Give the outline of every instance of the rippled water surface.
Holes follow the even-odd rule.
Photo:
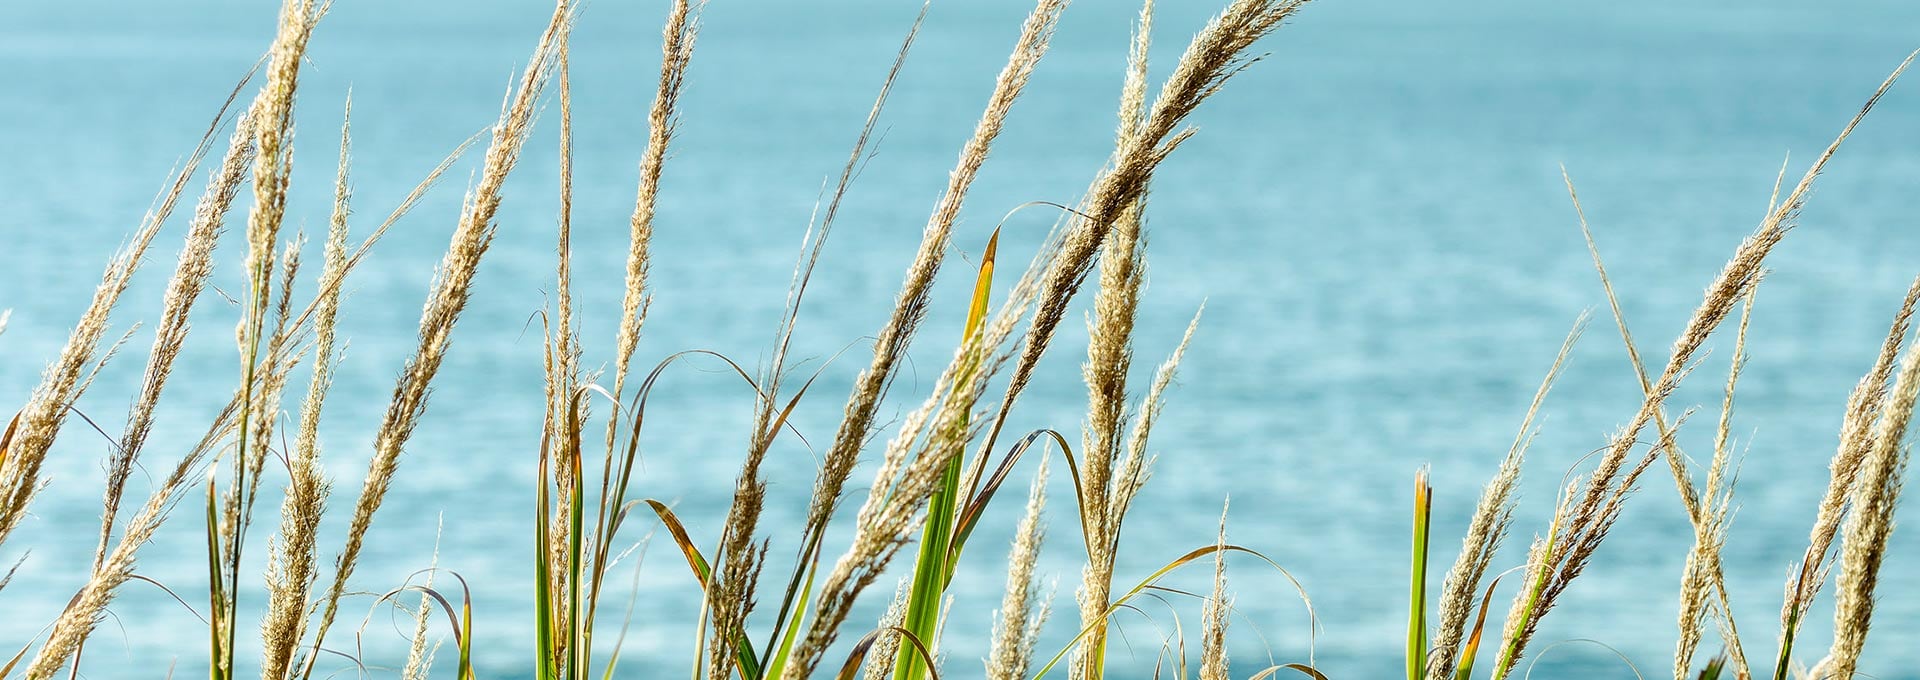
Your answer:
[[[1323,0],[1261,46],[1270,53],[1195,117],[1200,132],[1156,176],[1149,213],[1151,271],[1136,349],[1143,368],[1165,356],[1198,306],[1206,312],[1154,440],[1160,463],[1126,528],[1120,580],[1129,583],[1211,537],[1226,498],[1231,540],[1263,551],[1299,579],[1320,615],[1314,659],[1337,679],[1398,673],[1405,605],[1408,484],[1419,465],[1433,466],[1438,537],[1457,537],[1563,335],[1583,309],[1602,309],[1552,397],[1524,484],[1517,539],[1542,531],[1560,475],[1630,417],[1639,397],[1559,177],[1562,163],[1575,180],[1644,353],[1659,359],[1713,273],[1762,215],[1783,158],[1795,177],[1920,38],[1920,5],[1902,1],[1526,3]],[[0,308],[13,310],[0,347],[0,409],[22,403],[85,304],[100,269],[272,35],[271,3],[230,1],[0,3]],[[838,170],[917,5],[726,0],[709,6],[661,201],[643,364],[695,347],[764,365],[796,254],[823,183]],[[1847,392],[1869,364],[1902,292],[1920,268],[1920,82],[1895,88],[1835,159],[1760,290],[1732,433],[1743,461],[1726,566],[1736,611],[1754,656],[1771,656],[1781,581],[1803,547]],[[531,645],[531,509],[542,392],[537,311],[550,301],[557,202],[556,107],[549,106],[502,206],[501,230],[358,575],[360,589],[387,590],[437,559],[473,584],[484,672],[524,673]],[[318,31],[300,94],[293,224],[323,229],[342,100],[353,98],[355,230],[369,230],[440,157],[490,122],[548,11],[537,2],[340,2]],[[802,314],[794,354],[822,373],[795,424],[815,444],[829,437],[846,390],[1018,26],[1023,2],[936,2],[882,121],[884,134],[853,188]],[[575,40],[577,295],[592,363],[610,356],[624,243],[665,3],[598,1],[585,8]],[[962,214],[954,256],[971,263],[999,218],[1025,201],[1073,202],[1105,160],[1133,6],[1085,0],[1071,10]],[[355,278],[343,324],[351,343],[323,432],[338,512],[355,497],[371,439],[477,153],[381,243]],[[1599,640],[1655,676],[1670,664],[1676,585],[1691,536],[1665,471],[1656,469],[1593,564],[1548,619],[1540,640]],[[717,532],[746,441],[751,394],[716,363],[694,361],[667,375],[652,406],[638,494],[676,501],[697,534]],[[78,584],[95,539],[104,439],[74,420],[48,462],[51,484],[0,559],[25,561],[0,598],[0,640],[20,645],[55,616]],[[206,628],[159,588],[131,583],[89,650],[83,674],[100,679],[200,672]],[[141,495],[200,431],[234,384],[233,305],[209,293],[134,491]],[[675,553],[656,544],[645,561],[623,665],[633,678],[685,673],[698,599]],[[1232,564],[1237,669],[1307,658],[1307,611],[1281,574],[1251,559]],[[961,568],[946,644],[950,677],[977,675],[1016,507],[993,511]],[[1897,532],[1864,671],[1910,678],[1920,658],[1920,597],[1904,574],[1920,565],[1920,538]],[[1077,430],[1086,400],[1076,369],[1086,342],[1076,313],[1009,428]],[[956,263],[938,289],[930,323],[886,411],[891,420],[925,395],[957,336],[967,284]],[[140,571],[204,609],[201,527],[184,513],[144,553]],[[1070,638],[1077,545],[1069,488],[1055,475],[1050,554],[1059,594],[1048,650]],[[1192,616],[1193,602],[1174,595],[1126,615],[1115,667],[1145,678],[1174,610]],[[789,439],[769,462],[771,526],[796,527],[816,461],[807,445]],[[120,423],[150,337],[143,328],[78,407],[110,432]],[[1681,443],[1704,456],[1732,344],[1719,340],[1674,405],[1701,407]],[[181,227],[171,226],[114,323],[152,322]],[[1154,73],[1162,76],[1215,2],[1160,3]],[[1548,667],[1590,678],[1632,676],[1603,646],[1536,644]],[[1035,250],[1052,217],[1031,209],[1009,220],[1003,263]],[[363,627],[370,658],[394,660],[397,620],[383,608]],[[229,294],[241,285],[231,236],[216,283]],[[1829,623],[1816,617],[1804,639],[1824,646]],[[348,608],[351,631],[372,598]],[[1173,584],[1204,588],[1199,572]]]

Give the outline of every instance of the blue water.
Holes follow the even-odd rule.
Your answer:
[[[1263,551],[1301,580],[1320,615],[1313,659],[1336,679],[1397,673],[1404,623],[1408,484],[1419,465],[1432,465],[1442,564],[1566,330],[1580,312],[1603,304],[1558,173],[1573,174],[1645,354],[1660,358],[1711,276],[1760,217],[1783,158],[1796,178],[1892,67],[1920,44],[1920,5],[1892,0],[1825,5],[1793,2],[1431,3],[1395,0],[1330,0],[1312,6],[1260,48],[1271,53],[1196,116],[1200,132],[1157,175],[1150,211],[1151,270],[1137,347],[1142,368],[1159,361],[1203,300],[1207,311],[1155,439],[1160,462],[1126,529],[1120,580],[1129,583],[1210,538],[1227,497],[1231,540]],[[99,270],[272,33],[272,3],[206,0],[141,3],[0,3],[0,308],[13,311],[0,345],[0,406],[21,403],[90,295]],[[652,310],[638,358],[646,366],[677,350],[703,347],[763,365],[801,237],[823,182],[839,168],[916,5],[727,0],[709,6],[659,211]],[[1869,364],[1901,293],[1920,268],[1920,97],[1911,81],[1892,91],[1833,162],[1760,292],[1733,430],[1744,460],[1726,560],[1735,609],[1753,657],[1771,657],[1782,580],[1803,547],[1847,392]],[[470,582],[482,624],[476,657],[487,675],[524,673],[531,649],[529,537],[540,397],[540,343],[529,316],[550,300],[558,112],[549,107],[502,206],[501,231],[356,579],[362,590],[392,589],[435,558]],[[354,96],[356,230],[364,233],[448,150],[492,121],[513,69],[525,60],[548,10],[538,2],[342,2],[318,31],[301,91],[294,224],[323,229],[343,97]],[[936,2],[887,111],[877,153],[853,188],[801,319],[794,355],[826,369],[795,423],[813,441],[823,440],[1017,28],[1025,3]],[[577,296],[593,363],[610,356],[623,246],[665,3],[600,2],[588,5],[575,36]],[[963,211],[955,257],[971,259],[1002,214],[1028,200],[1073,201],[1105,158],[1133,6],[1086,0],[1073,8]],[[1676,586],[1690,537],[1670,481],[1656,469],[1605,547],[1539,632],[1544,676],[1631,677],[1628,667],[1597,641],[1656,676],[1670,665]],[[324,428],[336,512],[351,505],[390,383],[411,347],[419,306],[477,152],[388,236],[356,275],[343,324],[351,342]],[[655,399],[638,494],[676,501],[697,535],[716,532],[746,440],[751,398],[710,363],[670,374]],[[0,642],[23,645],[64,606],[92,549],[105,440],[74,420],[48,463],[52,483],[0,559],[26,561],[0,597]],[[1505,567],[1545,521],[1560,474],[1632,415],[1639,393],[1604,307],[1547,405]],[[87,677],[147,677],[204,663],[204,626],[158,588],[132,583],[87,652]],[[207,295],[145,464],[156,477],[200,431],[235,381],[232,305]],[[622,663],[634,678],[685,672],[698,602],[672,549],[652,546]],[[1237,605],[1232,649],[1240,674],[1309,656],[1307,613],[1279,573],[1248,559],[1229,569]],[[1016,503],[989,515],[958,580],[946,644],[949,677],[977,675]],[[1896,532],[1863,672],[1911,678],[1920,662],[1920,596],[1910,586],[1920,538]],[[1085,410],[1077,371],[1085,339],[1076,313],[1009,427],[1076,429]],[[968,285],[953,267],[888,414],[916,405],[951,351]],[[141,571],[204,609],[201,529],[180,518],[144,551]],[[1078,559],[1069,488],[1055,476],[1047,568],[1060,589],[1047,650],[1070,638]],[[1146,678],[1175,611],[1193,631],[1197,607],[1179,597],[1125,616],[1115,671]],[[807,447],[788,441],[769,463],[771,527],[795,527],[815,462]],[[115,431],[151,338],[143,329],[78,406]],[[1681,443],[1704,457],[1731,343],[1720,340],[1674,406],[1703,406]],[[369,663],[398,665],[397,617],[353,599],[330,646],[350,650],[362,616]],[[153,321],[181,228],[172,226],[114,322]],[[1215,3],[1161,3],[1154,55],[1160,76]],[[1027,211],[1010,222],[1002,261],[1022,261],[1052,218]],[[1808,650],[1827,644],[1826,603],[1801,639]],[[231,235],[217,285],[239,287]],[[1173,583],[1203,589],[1199,570]]]

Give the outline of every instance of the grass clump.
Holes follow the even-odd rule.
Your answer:
[[[310,299],[297,299],[305,237],[285,229],[300,74],[328,4],[286,0],[273,42],[108,270],[68,341],[0,436],[0,544],[19,526],[46,481],[40,469],[79,397],[125,341],[109,341],[107,319],[222,128],[233,131],[192,214],[161,308],[142,383],[108,460],[99,539],[85,583],[46,630],[0,667],[0,678],[78,676],[87,644],[119,588],[135,578],[136,554],[204,478],[210,678],[238,674],[243,596],[263,595],[258,664],[262,678],[311,680],[341,637],[334,629],[376,516],[395,481],[497,229],[505,180],[517,167],[549,90],[557,90],[560,190],[553,307],[542,311],[545,388],[533,513],[534,640],[524,641],[533,675],[543,680],[617,676],[626,621],[610,642],[599,626],[610,575],[631,552],[633,513],[657,522],[683,559],[703,602],[688,662],[708,680],[792,680],[818,678],[934,679],[955,655],[943,647],[949,589],[974,529],[1026,454],[1039,450],[981,674],[994,679],[1032,679],[1060,669],[1074,680],[1108,677],[1111,618],[1145,596],[1190,595],[1200,603],[1197,645],[1180,629],[1163,642],[1155,674],[1229,679],[1227,557],[1247,554],[1291,576],[1255,550],[1228,542],[1225,511],[1216,537],[1134,581],[1119,573],[1123,526],[1155,463],[1151,435],[1201,314],[1143,387],[1131,383],[1147,262],[1147,198],[1159,165],[1195,134],[1188,117],[1257,58],[1253,47],[1304,7],[1303,0],[1227,0],[1155,88],[1148,82],[1153,2],[1143,3],[1125,70],[1113,151],[1076,204],[1056,205],[1061,221],[1023,269],[1009,265],[997,230],[986,239],[961,335],[931,389],[887,434],[879,415],[926,318],[968,194],[1047,49],[1068,0],[1036,0],[938,200],[821,459],[798,533],[767,527],[765,460],[815,382],[796,378],[788,353],[811,278],[920,24],[909,32],[800,256],[767,367],[755,372],[709,351],[676,352],[639,374],[636,356],[653,293],[648,278],[658,199],[701,24],[702,2],[670,2],[625,251],[623,289],[611,354],[592,364],[573,295],[573,131],[568,39],[579,8],[558,0],[525,68],[511,87],[424,304],[414,348],[400,369],[330,571],[322,560],[321,521],[334,509],[318,433],[345,341],[336,327],[349,277],[364,255],[468,147],[460,146],[356,246],[350,238],[352,135],[343,123],[319,273]],[[1757,286],[1826,163],[1907,64],[1901,65],[1790,190],[1712,281],[1657,372],[1646,371],[1590,232],[1580,224],[1643,393],[1641,403],[1583,474],[1570,476],[1545,528],[1510,574],[1518,585],[1496,640],[1485,639],[1503,542],[1515,522],[1515,492],[1543,402],[1587,321],[1576,321],[1472,514],[1459,555],[1429,598],[1434,490],[1423,471],[1416,478],[1404,668],[1409,680],[1462,680],[1519,673],[1539,625],[1607,539],[1644,473],[1665,458],[1693,530],[1680,581],[1674,677],[1689,676],[1711,620],[1724,647],[1697,677],[1754,677],[1754,664],[1735,624],[1720,554],[1731,522],[1737,465],[1727,435]],[[1916,279],[1873,366],[1848,403],[1830,483],[1785,599],[1773,678],[1789,677],[1801,625],[1835,566],[1834,643],[1809,671],[1813,678],[1852,678],[1865,642],[1908,455],[1904,438],[1920,395],[1920,352],[1905,344],[1920,285]],[[702,536],[635,474],[647,404],[658,378],[682,358],[715,356],[755,391],[744,459],[716,534]],[[249,176],[237,380],[231,398],[130,519],[121,508],[199,298],[210,284],[225,217]],[[474,611],[456,566],[385,591],[375,605],[419,597],[401,677],[478,677],[472,657],[477,622],[513,613]],[[1050,428],[1001,439],[1005,424],[1088,281],[1087,413],[1078,439]],[[1708,467],[1697,484],[1675,440],[1691,411],[1670,417],[1667,402],[1713,334],[1739,308],[1740,319]],[[1066,647],[1042,649],[1051,596],[1039,581],[1049,471],[1066,467],[1084,557],[1073,593],[1078,616]],[[285,487],[259,588],[242,566],[262,483]],[[881,577],[904,565],[904,578],[879,626],[849,622],[856,604]],[[1211,561],[1211,589],[1202,596],[1159,585],[1170,572]],[[1308,659],[1269,665],[1236,677],[1326,676]],[[458,649],[452,669],[436,664],[430,624],[443,618]],[[863,462],[874,476],[856,509],[841,507]],[[290,378],[303,367],[308,379],[297,409],[283,409]],[[228,109],[255,77],[262,82],[252,102],[229,116]],[[769,569],[773,550],[794,552],[792,569]],[[275,446],[282,421],[292,421],[290,445]]]

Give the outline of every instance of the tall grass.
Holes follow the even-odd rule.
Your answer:
[[[703,2],[670,2],[627,236],[619,311],[578,309],[574,292],[573,118],[568,38],[579,8],[560,0],[486,137],[488,146],[427,296],[414,343],[370,443],[371,459],[328,574],[322,562],[322,521],[336,511],[318,432],[346,340],[337,326],[350,276],[365,254],[467,148],[462,144],[357,245],[350,239],[352,128],[343,121],[318,276],[302,300],[304,236],[286,234],[300,74],[328,4],[288,0],[258,72],[263,82],[244,111],[221,112],[104,278],[63,348],[0,435],[0,544],[29,517],[45,461],[76,402],[124,341],[110,341],[108,319],[222,128],[233,132],[189,221],[133,406],[107,460],[100,533],[85,582],[46,630],[0,666],[0,677],[79,677],[87,643],[154,533],[204,478],[208,677],[223,680],[239,673],[243,603],[261,596],[259,673],[270,680],[326,678],[343,600],[363,590],[382,592],[375,605],[418,598],[401,677],[478,677],[472,654],[480,622],[526,615],[534,638],[520,642],[538,679],[618,678],[627,619],[610,640],[600,624],[610,574],[633,553],[633,522],[655,522],[677,550],[702,601],[687,659],[696,678],[746,680],[973,676],[943,643],[946,627],[988,620],[948,604],[954,574],[979,556],[965,547],[1005,483],[1029,474],[1029,494],[1008,555],[1006,582],[981,675],[1006,680],[1043,677],[1060,665],[1075,680],[1107,677],[1112,618],[1144,598],[1189,595],[1198,603],[1197,641],[1180,626],[1162,643],[1154,676],[1230,678],[1228,557],[1265,555],[1229,541],[1225,510],[1217,535],[1146,574],[1122,573],[1123,527],[1157,460],[1152,434],[1201,317],[1198,312],[1142,390],[1133,363],[1147,268],[1148,190],[1162,163],[1196,133],[1188,118],[1256,59],[1255,46],[1303,8],[1302,0],[1231,0],[1188,44],[1156,89],[1148,79],[1154,3],[1143,3],[1124,69],[1113,150],[1073,207],[1053,204],[1061,221],[1022,268],[998,230],[977,241],[957,228],[968,195],[1046,52],[1067,0],[1036,0],[931,213],[867,363],[856,372],[797,532],[767,525],[765,462],[814,380],[798,380],[788,356],[810,280],[920,26],[916,19],[804,244],[769,359],[760,371],[698,349],[668,354],[641,373],[637,357],[653,290],[648,280],[659,198],[702,19]],[[1586,471],[1566,480],[1554,512],[1510,576],[1488,579],[1517,516],[1514,497],[1544,401],[1587,322],[1583,315],[1568,335],[1469,519],[1458,558],[1429,593],[1436,491],[1422,470],[1415,478],[1404,669],[1409,680],[1462,680],[1519,674],[1539,625],[1609,537],[1643,474],[1664,457],[1693,530],[1679,581],[1674,677],[1690,677],[1710,620],[1725,650],[1699,676],[1753,678],[1755,665],[1735,623],[1722,562],[1738,467],[1728,436],[1756,288],[1828,160],[1913,58],[1887,79],[1762,222],[1710,284],[1657,373],[1645,368],[1569,178],[1567,188],[1644,398]],[[552,89],[557,90],[559,204],[552,307],[542,311],[545,408],[529,454],[538,467],[530,541],[534,612],[476,612],[457,568],[429,567],[421,584],[369,584],[354,575],[378,512],[397,477],[499,224],[503,193]],[[1830,482],[1784,602],[1772,677],[1788,678],[1802,625],[1835,566],[1834,638],[1811,677],[1851,678],[1864,651],[1909,453],[1905,437],[1920,395],[1920,351],[1906,342],[1920,278],[1899,309],[1876,361],[1848,402]],[[725,515],[687,522],[636,469],[648,401],[662,374],[692,356],[713,356],[753,390],[753,420]],[[199,298],[212,283],[225,215],[250,176],[233,395],[129,520],[120,510]],[[1082,288],[1093,281],[1083,373],[1088,408],[1078,438],[1051,428],[1000,438]],[[962,332],[929,391],[888,431],[879,417],[928,313],[949,253],[981,246]],[[1697,483],[1675,441],[1692,411],[1670,417],[1666,403],[1735,308],[1740,315],[1705,477]],[[1042,647],[1052,596],[1040,576],[1050,471],[1066,470],[1083,555],[1065,647]],[[242,570],[260,487],[284,486],[263,575]],[[850,618],[876,580],[904,573],[888,614],[872,628]],[[581,333],[583,316],[617,318],[610,356],[597,356]],[[1160,584],[1170,573],[1210,562],[1214,572],[1204,596]],[[1267,665],[1242,677],[1326,676],[1308,659]],[[1517,585],[1492,645],[1483,639],[1501,580]],[[874,476],[856,510],[841,508],[862,463]],[[296,409],[282,409],[291,376],[304,367],[308,379]],[[436,628],[451,632],[456,661],[437,664]],[[794,554],[792,570],[770,569],[774,550]],[[291,442],[275,455],[282,422],[291,421]]]

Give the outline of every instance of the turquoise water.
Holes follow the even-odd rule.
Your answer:
[[[1457,536],[1568,325],[1603,301],[1559,179],[1561,163],[1574,176],[1644,352],[1658,357],[1726,256],[1761,216],[1783,157],[1795,177],[1920,38],[1920,5],[1902,2],[1611,3],[1588,6],[1330,0],[1310,7],[1262,47],[1271,54],[1198,114],[1199,133],[1157,176],[1151,210],[1151,281],[1142,313],[1140,364],[1157,363],[1202,301],[1207,312],[1155,440],[1161,461],[1127,528],[1120,580],[1129,581],[1210,538],[1227,497],[1231,540],[1262,550],[1301,579],[1321,617],[1314,659],[1335,678],[1397,673],[1405,608],[1406,491],[1416,467],[1433,465],[1438,537]],[[98,272],[271,33],[270,3],[184,0],[135,6],[94,0],[0,7],[0,307],[13,313],[0,345],[0,405],[20,404],[90,294]],[[709,7],[661,206],[644,363],[696,346],[764,364],[796,251],[822,183],[839,169],[915,4],[734,2]],[[1920,255],[1920,98],[1912,81],[1892,91],[1834,161],[1761,291],[1733,430],[1745,460],[1727,562],[1736,611],[1754,656],[1770,656],[1781,583],[1804,543],[1847,392],[1867,366]],[[475,585],[482,669],[495,676],[523,672],[530,638],[528,551],[540,384],[538,336],[528,319],[550,299],[557,111],[549,110],[508,191],[496,244],[358,575],[358,587],[385,591],[434,558]],[[448,149],[491,122],[513,69],[525,59],[548,10],[539,3],[342,2],[317,33],[300,100],[295,223],[322,228],[342,98],[354,94],[356,229],[369,229]],[[1019,2],[936,4],[883,120],[884,136],[850,196],[801,320],[795,353],[811,370],[846,346],[863,355],[1024,11]],[[592,362],[610,355],[623,239],[651,92],[662,3],[592,2],[575,37],[577,288]],[[970,260],[1001,215],[1027,200],[1073,201],[1105,158],[1132,4],[1086,0],[1074,7],[964,210],[956,248]],[[411,347],[419,306],[476,153],[385,240],[356,277],[344,324],[351,343],[324,432],[337,509],[351,504],[390,382]],[[1543,626],[1540,641],[1597,639],[1655,676],[1669,665],[1677,581],[1690,535],[1668,480],[1651,474],[1608,545]],[[639,493],[677,502],[696,533],[716,531],[745,442],[749,395],[711,363],[670,375],[656,398]],[[0,641],[27,641],[64,606],[92,549],[104,441],[75,420],[48,463],[53,482],[0,559],[27,561],[0,599]],[[1605,315],[1593,325],[1553,398],[1525,481],[1516,542],[1543,528],[1560,474],[1632,415],[1638,390]],[[159,589],[131,584],[87,654],[88,677],[151,677],[172,663],[191,674],[204,657],[204,627]],[[233,384],[232,306],[209,294],[149,455],[155,476],[200,429]],[[623,664],[635,678],[684,672],[697,604],[677,555],[657,544],[646,560]],[[1237,669],[1307,658],[1306,612],[1280,575],[1250,559],[1233,567]],[[949,677],[976,675],[1015,505],[990,515],[958,580],[947,642]],[[1085,333],[1072,322],[1009,427],[1075,429],[1085,408],[1077,371]],[[1920,598],[1899,575],[1882,591],[1864,672],[1909,678],[1920,661]],[[951,274],[889,414],[918,403],[951,350],[968,282]],[[145,550],[142,571],[202,607],[198,523],[178,521]],[[1056,482],[1049,568],[1060,580],[1049,650],[1069,638],[1076,551],[1068,488]],[[795,526],[815,462],[805,446],[789,441],[769,464],[772,525]],[[1705,453],[1730,343],[1719,343],[1675,405],[1703,406],[1682,444]],[[858,358],[830,363],[796,423],[814,442],[829,435]],[[1157,603],[1127,618],[1115,665],[1146,678],[1170,615]],[[79,407],[113,431],[137,382],[142,352],[128,350]],[[1611,651],[1576,641],[1545,652],[1543,675],[1630,677]],[[1214,3],[1163,3],[1154,52],[1162,74]],[[172,227],[115,322],[151,321],[180,227]],[[395,663],[395,618],[380,609],[363,629],[370,659]],[[1031,253],[1051,218],[1031,211],[1012,220],[1002,253]],[[1920,538],[1896,532],[1889,571],[1920,565]],[[1821,648],[1829,623],[1817,618],[1802,640]],[[372,604],[363,597],[346,611],[350,631]],[[218,285],[236,289],[240,273],[228,263]]]

